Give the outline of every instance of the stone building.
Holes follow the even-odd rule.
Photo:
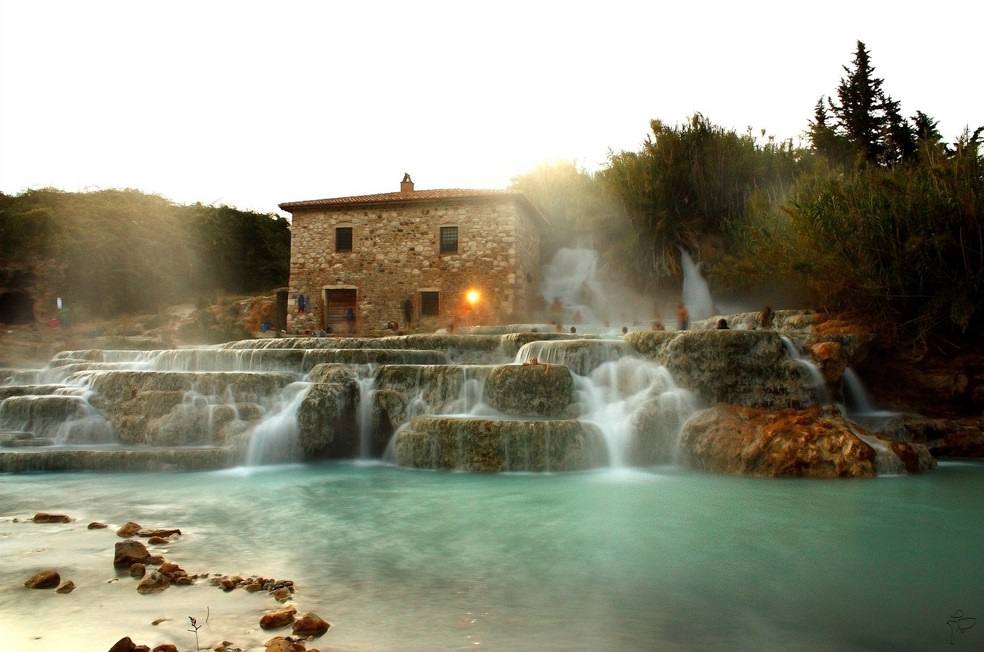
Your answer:
[[[541,230],[547,222],[522,193],[497,190],[451,189],[416,190],[409,175],[405,175],[398,192],[281,203],[280,208],[292,214],[288,328],[292,333],[324,328],[337,333],[371,333],[385,331],[387,323],[396,322],[401,328],[434,329],[452,324],[512,322],[523,319],[536,310],[539,283]]]

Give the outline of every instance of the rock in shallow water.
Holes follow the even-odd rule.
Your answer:
[[[133,564],[140,563],[146,564],[150,562],[151,557],[146,547],[140,542],[132,540],[115,543],[114,567],[129,569]]]
[[[49,589],[58,587],[60,583],[60,576],[55,570],[47,569],[39,572],[24,582],[25,587],[33,589]]]
[[[690,466],[709,471],[752,476],[829,478],[840,477],[874,477],[876,473],[876,455],[874,449],[856,436],[851,425],[838,415],[823,414],[819,409],[773,411],[732,405],[722,404],[695,414],[685,425],[681,439],[681,456]]]
[[[134,522],[127,522],[116,531],[117,536],[124,538],[128,538],[137,534],[142,528],[140,525]]]
[[[320,637],[328,631],[331,626],[329,623],[313,613],[306,613],[295,620],[293,626],[293,634],[300,636]]]
[[[171,583],[167,575],[160,572],[154,571],[148,576],[141,580],[137,587],[138,593],[143,594],[157,593],[163,591],[169,587]]]
[[[290,606],[265,613],[260,619],[259,624],[264,629],[273,629],[283,627],[293,622],[297,611],[295,607]]]
[[[72,520],[69,516],[62,514],[50,514],[41,512],[34,515],[32,519],[34,523],[68,523]]]
[[[75,590],[76,587],[73,581],[69,580],[63,584],[56,589],[56,592],[60,594],[66,594],[70,593]]]

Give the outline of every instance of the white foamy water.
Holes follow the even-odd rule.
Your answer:
[[[252,466],[264,464],[273,464],[300,461],[300,450],[298,438],[299,431],[297,419],[297,413],[311,387],[311,383],[303,382],[295,382],[285,387],[279,408],[267,416],[255,427],[250,435],[247,457],[247,465]]]
[[[630,463],[630,457],[636,438],[642,436],[659,441],[670,454],[664,463],[676,462],[679,449],[679,439],[683,424],[696,409],[696,400],[690,392],[677,386],[667,368],[650,361],[627,356],[600,365],[587,376],[574,375],[578,396],[584,411],[581,419],[597,426],[604,435],[612,467],[624,467]],[[645,423],[638,422],[645,416]]]

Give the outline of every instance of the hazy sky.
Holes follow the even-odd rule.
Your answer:
[[[124,186],[159,193],[180,202],[221,202],[270,213],[282,201],[397,190],[403,171],[410,171],[419,187],[505,187],[510,178],[545,160],[572,160],[596,170],[610,149],[637,148],[654,117],[676,123],[697,109],[723,126],[765,128],[780,138],[800,136],[819,95],[832,92],[859,38],[867,43],[886,90],[902,102],[906,115],[921,109],[938,118],[948,139],[967,125],[984,124],[984,91],[978,35],[984,10],[976,2],[617,2],[609,0],[590,2],[327,2],[0,0],[0,191],[11,193],[48,185],[73,190]]]

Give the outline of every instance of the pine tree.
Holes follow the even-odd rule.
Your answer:
[[[900,103],[886,95],[881,103],[885,118],[881,137],[883,145],[882,154],[882,161],[889,166],[910,161],[914,158],[917,151],[916,133],[909,121],[901,115]]]
[[[874,76],[874,70],[870,62],[870,54],[863,42],[858,41],[852,68],[844,67],[847,76],[841,80],[837,88],[838,105],[829,100],[829,105],[837,120],[837,125],[842,135],[848,138],[868,162],[878,162],[882,148],[881,136],[884,130],[884,117],[881,113],[882,87],[883,80]]]
[[[947,156],[950,152],[947,146],[943,141],[942,136],[938,129],[938,121],[922,111],[917,111],[916,115],[912,117],[916,142],[916,148],[921,158],[931,161]]]

